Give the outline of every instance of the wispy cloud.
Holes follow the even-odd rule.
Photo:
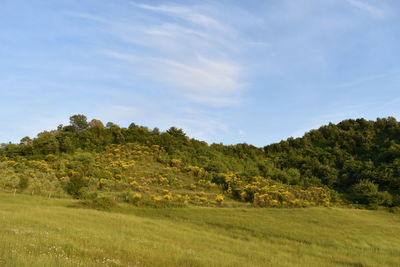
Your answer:
[[[146,76],[154,78],[155,74],[157,79],[168,84],[176,89],[176,93],[183,96],[193,102],[202,104],[203,103],[214,106],[224,106],[238,103],[240,94],[244,86],[240,81],[241,70],[241,66],[235,62],[216,60],[199,56],[192,58],[190,62],[181,61],[172,59],[157,58],[151,57],[144,58],[129,54],[122,53],[114,51],[103,51],[103,53],[111,57],[122,60],[139,64],[146,69]]]
[[[124,22],[116,17],[113,23],[105,22],[110,33],[131,46],[108,49],[104,54],[118,60],[123,60],[131,62],[132,66],[146,73],[148,78],[160,81],[167,85],[178,97],[183,96],[188,100],[196,103],[214,106],[225,106],[240,103],[240,97],[245,87],[245,64],[239,59],[243,51],[250,44],[258,42],[251,40],[247,40],[231,26],[217,16],[221,10],[214,6],[155,5],[133,4],[137,12],[146,13],[147,21],[134,21]],[[93,19],[91,15],[85,16],[80,14],[81,18]]]
[[[227,105],[232,104],[238,101],[237,95],[242,87],[240,80],[241,68],[235,63],[210,59],[200,56],[195,59],[195,62],[186,63],[170,60],[164,60],[163,62],[167,69],[164,79],[179,88],[186,89],[184,92],[185,96],[197,103],[206,103],[214,105]]]
[[[137,7],[148,10],[166,14],[172,15],[193,23],[199,25],[206,27],[219,27],[223,28],[225,26],[217,20],[212,18],[205,14],[201,13],[193,8],[175,5],[164,5],[154,6],[142,4],[133,4]]]
[[[366,2],[367,1],[355,0],[344,0],[347,2],[354,7],[355,7],[362,10],[367,12],[374,17],[379,18],[383,18],[385,14],[383,10],[373,5]]]

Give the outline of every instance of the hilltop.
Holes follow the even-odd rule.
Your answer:
[[[400,205],[400,123],[391,117],[372,121],[361,119],[343,121],[337,124],[330,124],[309,132],[300,138],[293,138],[261,148],[246,144],[229,145],[211,144],[188,137],[183,130],[173,127],[164,132],[133,124],[125,128],[109,122],[105,125],[100,121],[95,119],[88,121],[85,115],[75,115],[70,117],[70,125],[61,125],[54,130],[41,132],[33,139],[26,137],[18,144],[2,144],[0,148],[0,188],[8,192],[61,197],[70,196],[83,200],[82,205],[94,207],[108,207],[121,202],[149,206],[185,206],[189,205],[218,206],[299,207],[339,204],[356,204],[375,208],[379,206],[395,207]]]

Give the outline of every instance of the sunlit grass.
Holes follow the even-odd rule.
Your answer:
[[[22,195],[0,194],[0,266],[250,266],[397,266],[400,261],[400,216],[389,212],[330,208],[278,209],[233,208],[205,208],[199,207],[177,208],[139,208],[126,205],[120,205],[107,212],[85,209],[69,208],[75,200],[63,199],[49,199]]]

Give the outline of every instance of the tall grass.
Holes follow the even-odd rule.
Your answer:
[[[399,266],[400,258],[400,216],[386,212],[332,208],[282,209],[232,208],[203,208],[199,207],[177,208],[138,208],[125,205],[119,205],[108,212],[86,209],[70,208],[75,200],[61,199],[50,199],[20,195],[0,194],[0,266]]]

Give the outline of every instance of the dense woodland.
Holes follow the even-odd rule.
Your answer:
[[[105,125],[100,121],[95,119],[88,121],[84,115],[75,115],[70,118],[70,125],[59,125],[56,130],[39,133],[35,138],[24,137],[19,144],[2,144],[0,148],[0,188],[7,191],[54,196],[69,195],[78,198],[86,199],[106,192],[116,194],[114,198],[134,203],[149,201],[162,202],[173,201],[186,204],[222,204],[225,198],[258,206],[295,206],[328,205],[333,202],[371,206],[400,206],[400,123],[391,117],[369,121],[364,119],[346,120],[336,124],[330,124],[309,132],[300,138],[292,138],[261,148],[246,144],[229,145],[211,144],[188,137],[183,130],[173,127],[164,132],[156,128],[151,129],[132,123],[127,129],[110,122]]]

